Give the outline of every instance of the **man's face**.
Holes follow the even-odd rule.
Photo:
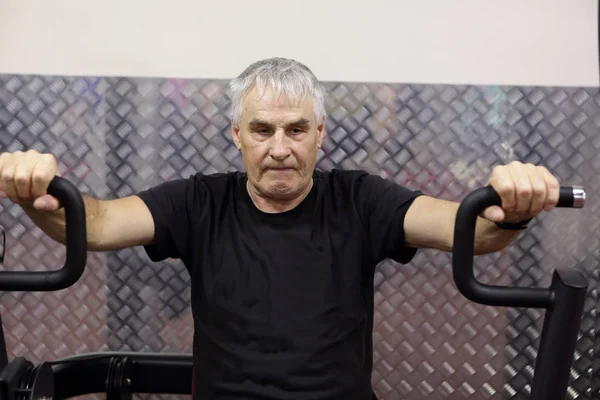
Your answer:
[[[249,182],[260,196],[276,199],[290,199],[301,194],[311,183],[312,176],[316,163],[317,152],[322,143],[324,130],[324,121],[316,121],[312,100],[309,96],[303,99],[287,99],[267,91],[258,91],[255,87],[246,96],[243,103],[242,115],[239,127],[232,125],[233,140],[241,151]]]

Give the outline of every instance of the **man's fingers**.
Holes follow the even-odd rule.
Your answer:
[[[546,168],[540,167],[542,169],[542,173],[544,177],[544,181],[547,189],[546,201],[543,207],[544,211],[550,211],[555,207],[558,202],[560,194],[560,184],[557,178],[549,172]]]
[[[499,196],[502,202],[501,205],[504,211],[510,212],[514,210],[516,206],[515,187],[513,179],[505,167],[495,167],[492,172],[490,179],[488,183],[492,186]]]
[[[56,165],[56,162],[53,156],[47,154],[39,156],[35,165],[31,178],[31,189],[33,197],[36,198],[44,195],[47,193],[47,189],[50,183],[55,176],[58,169]]]
[[[493,222],[501,222],[504,220],[505,214],[502,208],[498,206],[492,206],[487,208],[482,212],[481,216],[484,218]]]
[[[515,207],[513,211],[518,215],[524,215],[528,213],[530,208],[533,192],[527,169],[520,163],[512,163],[508,165],[507,170],[514,184]]]
[[[33,203],[33,208],[44,211],[53,211],[58,210],[61,206],[60,202],[54,197],[50,195],[46,194],[42,196],[37,198]]]
[[[537,167],[531,164],[526,164],[525,167],[527,171],[527,175],[529,178],[531,189],[531,195],[529,209],[526,211],[531,215],[537,215],[542,211],[547,201],[548,192],[545,180],[545,175],[541,167]]]
[[[509,222],[522,220],[534,217],[544,210],[549,210],[557,205],[560,187],[558,180],[545,167],[526,164],[514,161],[507,165],[498,166],[493,169],[488,183],[495,189],[502,201],[502,206],[504,213],[504,218]]]
[[[10,163],[3,166],[2,172],[0,176],[0,180],[2,181],[3,191],[10,200],[16,203],[18,203],[17,189],[13,178],[14,176],[15,164]]]
[[[32,168],[31,161],[25,157],[22,162],[15,165],[14,170],[13,179],[16,191],[16,195],[20,201],[27,201],[32,200],[31,189],[31,180]]]
[[[12,153],[2,153],[0,156],[0,197],[7,197],[17,204],[26,202],[30,203],[39,197],[45,195],[49,184],[56,174],[58,176],[58,168],[56,160],[51,154],[41,154],[34,150],[30,150],[26,152],[19,151]],[[50,205],[56,203],[56,200],[51,200]]]

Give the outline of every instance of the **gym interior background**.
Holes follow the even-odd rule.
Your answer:
[[[598,201],[600,194],[600,105],[598,59],[598,9],[595,1],[437,1],[420,2],[372,0],[364,3],[304,1],[283,6],[275,1],[234,2],[154,1],[51,2],[10,0],[0,3],[0,151],[34,148],[57,156],[63,175],[83,191],[102,198],[121,197],[173,178],[242,168],[240,157],[230,139],[226,82],[251,62],[267,56],[293,57],[309,65],[327,87],[328,135],[319,159],[319,168],[361,168],[438,197],[457,200],[485,183],[493,165],[516,160],[546,165],[566,185],[584,185],[589,199],[584,210],[558,210],[540,216],[507,251],[476,258],[477,277],[483,282],[528,286],[548,286],[553,268],[570,267],[582,270],[590,283],[570,384],[569,399],[599,399],[600,373],[598,333],[600,224]],[[467,302],[456,290],[451,279],[450,254],[424,250],[407,266],[386,262],[377,269],[374,386],[381,399],[524,399],[527,395],[543,317],[538,310],[495,308]],[[48,293],[0,293],[0,305],[10,358],[22,354],[34,362],[94,351],[191,352],[193,329],[189,305],[189,277],[177,260],[152,264],[140,248],[108,253],[91,253],[83,279],[67,290]],[[64,260],[64,248],[44,236],[17,207],[0,202],[0,225],[8,232],[5,269],[38,270],[59,268]]]

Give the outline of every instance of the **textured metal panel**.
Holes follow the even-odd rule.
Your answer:
[[[549,285],[552,268],[579,267],[591,281],[571,382],[569,399],[592,399],[600,380],[596,334],[598,327],[598,203],[593,200],[599,195],[600,139],[600,95],[593,89],[327,83],[328,135],[319,157],[319,167],[361,168],[439,197],[460,201],[468,191],[485,184],[493,165],[516,159],[545,165],[565,184],[584,184],[591,199],[583,210],[558,210],[543,215],[506,251],[476,258],[477,277],[485,282],[527,286]],[[229,104],[224,82],[196,80],[0,76],[0,149],[11,151],[28,148],[53,152],[60,160],[63,174],[85,191],[102,198],[121,197],[172,178],[242,168],[240,156],[230,141],[227,115]],[[377,268],[373,382],[377,393],[384,399],[527,399],[543,316],[541,311],[487,307],[471,303],[458,294],[451,280],[450,254],[422,250],[408,266],[385,262]],[[152,265],[140,248],[93,255],[81,283],[55,294],[2,294],[1,307],[11,357],[23,354],[36,361],[84,351],[114,350],[191,352],[193,329],[189,306],[189,277],[181,264],[172,260]],[[43,236],[16,207],[1,202],[0,223],[9,232],[7,268],[36,269],[60,264],[64,250]]]

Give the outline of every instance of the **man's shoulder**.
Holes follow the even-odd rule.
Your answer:
[[[369,185],[368,181],[373,176],[366,171],[357,169],[331,169],[327,170],[316,170],[314,176],[317,183],[318,191],[320,192],[323,199],[328,198],[335,202],[342,200],[353,202],[364,197],[365,191],[370,191],[368,187]]]
[[[335,168],[327,170],[315,169],[315,175],[320,179],[334,181],[340,181],[347,182],[360,179],[370,175],[367,171],[358,169],[340,169]]]
[[[184,177],[169,179],[138,193],[142,197],[152,194],[165,193],[163,194],[180,195],[190,197],[223,195],[227,192],[232,192],[242,183],[245,176],[244,172],[234,171],[229,172],[213,173],[197,172]]]
[[[349,188],[355,188],[365,182],[373,180],[385,179],[380,176],[361,169],[334,169],[327,170],[316,170],[315,174],[318,179],[330,186],[341,186]]]
[[[408,197],[414,197],[423,193],[418,190],[412,189],[400,183],[389,177],[359,169],[333,169],[325,171],[316,170],[316,178],[321,181],[321,185],[324,189],[338,193],[343,192],[362,198],[375,199],[380,200],[381,196],[385,195],[399,197],[403,198]]]
[[[225,184],[233,182],[238,182],[246,176],[245,172],[237,171],[228,171],[226,172],[218,172],[212,173],[198,172],[190,177],[191,180],[192,178],[195,182],[211,184]]]
[[[230,171],[226,172],[208,173],[199,172],[191,176],[190,178],[196,188],[207,193],[212,195],[223,194],[227,192],[233,192],[239,185],[243,183],[246,176],[245,172],[237,171]]]

